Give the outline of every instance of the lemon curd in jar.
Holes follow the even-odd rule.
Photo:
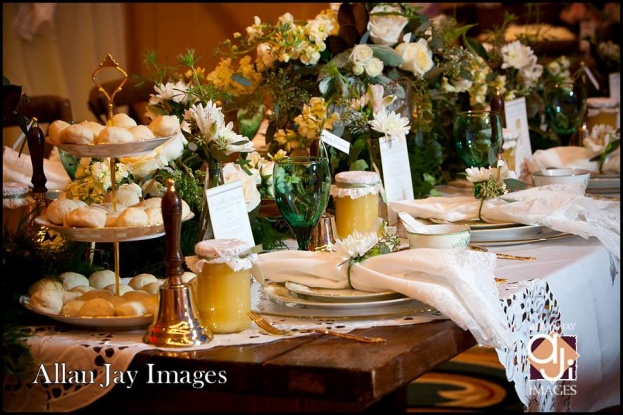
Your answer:
[[[361,233],[378,231],[379,219],[379,194],[381,187],[380,176],[376,172],[356,171],[339,172],[335,177],[335,183],[332,187],[331,194],[334,199],[336,227],[339,239],[345,239],[356,230]]]
[[[244,242],[234,239],[214,239],[199,242],[195,247],[198,260],[198,266],[193,268],[199,270],[194,285],[194,297],[200,322],[214,333],[234,333],[239,332],[249,327],[250,320],[247,314],[251,309],[251,266],[256,254],[246,254],[251,247]],[[246,255],[241,257],[241,253]]]
[[[587,105],[588,107],[586,119],[589,134],[591,133],[594,126],[601,124],[608,125],[615,129],[618,128],[619,109],[617,101],[611,98],[598,97],[587,98]]]
[[[30,195],[28,186],[22,184],[17,182],[4,182],[3,185],[3,235],[5,229],[12,234],[17,233],[19,226],[33,210],[35,203],[34,198]]]

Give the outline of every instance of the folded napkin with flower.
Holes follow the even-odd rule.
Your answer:
[[[461,327],[470,331],[481,345],[496,347],[507,347],[511,344],[510,333],[499,298],[493,272],[496,258],[493,254],[463,250],[414,249],[368,257],[366,253],[375,242],[364,239],[355,244],[351,237],[336,244],[336,252],[278,251],[259,255],[256,264],[264,277],[274,282],[283,283],[290,281],[313,287],[339,289],[351,288],[371,292],[394,291],[424,302],[438,310]],[[379,238],[373,233],[369,233],[366,238]],[[367,258],[359,261],[352,258]]]
[[[584,187],[578,184],[552,185],[537,187],[505,194],[501,196],[485,200],[480,212],[482,220],[492,223],[517,223],[529,225],[542,225],[559,231],[581,236],[586,239],[592,236],[598,238],[614,258],[617,275],[620,262],[620,201],[606,200],[599,200],[584,196]],[[481,200],[469,195],[459,197],[430,197],[425,199],[390,202],[390,206],[396,213],[406,212],[417,218],[429,219],[434,218],[452,222],[461,221],[478,220]]]

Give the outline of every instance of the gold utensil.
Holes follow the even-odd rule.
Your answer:
[[[346,334],[324,329],[306,329],[299,332],[302,333],[316,333],[334,336],[366,343],[386,343],[385,339],[378,337],[369,337]],[[281,335],[286,336],[292,334],[292,331],[282,330],[274,326],[260,315],[252,311],[246,313],[256,325],[271,335]]]
[[[525,261],[533,261],[538,259],[536,257],[528,256],[520,256],[508,254],[499,253],[495,253],[497,257],[498,258],[503,259],[507,259]],[[477,251],[485,252],[489,252],[490,251],[486,248],[479,246],[471,245],[470,244],[469,249]]]

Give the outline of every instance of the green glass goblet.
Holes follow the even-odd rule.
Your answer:
[[[487,111],[467,111],[456,114],[453,132],[457,152],[462,161],[469,167],[489,167],[495,164],[502,144],[502,129],[501,118],[497,112]]]

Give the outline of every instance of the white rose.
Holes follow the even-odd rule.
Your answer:
[[[260,204],[261,196],[256,184],[255,178],[253,176],[249,175],[238,165],[234,163],[226,163],[223,167],[223,178],[225,183],[234,182],[238,180],[242,182],[242,188],[247,212],[250,212]]]
[[[369,46],[365,45],[357,45],[353,47],[353,48],[349,58],[351,63],[355,66],[365,66],[365,63],[369,61],[373,56],[373,51]]]
[[[432,53],[425,39],[420,39],[415,43],[401,43],[395,48],[396,52],[400,54],[404,61],[404,62],[400,67],[401,69],[413,72],[415,76],[419,75],[421,77],[433,67]]]
[[[400,15],[374,15],[374,13],[383,12],[402,12],[401,8],[397,6],[385,5],[373,7],[368,24],[368,28],[370,31],[370,38],[374,44],[381,45],[392,46],[398,42],[404,28],[408,23],[408,18]]]
[[[384,66],[383,62],[380,59],[376,58],[372,58],[366,63],[365,67],[365,71],[368,76],[373,77],[380,75],[382,73]]]

